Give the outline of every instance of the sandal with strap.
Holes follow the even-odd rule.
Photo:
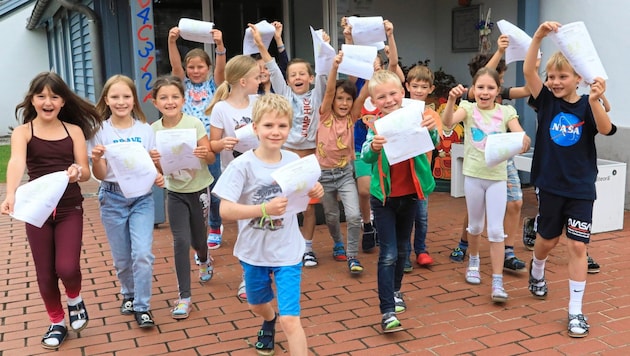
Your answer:
[[[275,351],[275,329],[269,330],[260,329],[258,332],[258,340],[255,345],[255,348],[259,356],[270,356],[274,355]]]
[[[51,325],[47,331],[44,335],[42,339],[41,344],[43,348],[53,350],[57,350],[61,345],[67,336],[67,327],[60,325]],[[47,341],[53,341],[51,342],[45,342]]]
[[[532,276],[532,272],[533,260],[530,262],[528,288],[531,293],[535,298],[540,299],[546,299],[548,292],[548,288],[544,276],[540,279],[537,279]]]
[[[72,306],[68,305],[68,311],[70,323],[70,326],[74,332],[79,332],[87,327],[89,319],[87,311],[83,300],[76,305]],[[74,325],[78,321],[84,321],[81,326],[75,328]]]
[[[481,278],[479,270],[479,267],[475,267],[469,266],[467,269],[465,278],[466,282],[470,284],[477,285],[481,283]]]
[[[237,297],[242,301],[247,301],[246,286],[245,280],[242,280],[240,284],[239,285],[237,292]]]

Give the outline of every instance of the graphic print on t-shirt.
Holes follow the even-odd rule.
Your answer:
[[[565,147],[573,145],[579,141],[582,133],[582,126],[585,122],[571,113],[560,112],[552,119],[549,130],[551,140],[557,144]]]
[[[275,182],[270,185],[266,185],[259,188],[254,195],[252,199],[252,204],[255,205],[270,201],[281,193],[282,191],[279,185]],[[284,226],[282,217],[272,217],[262,220],[262,218],[255,218],[250,220],[249,224],[253,229],[268,230],[275,231],[283,228]]]

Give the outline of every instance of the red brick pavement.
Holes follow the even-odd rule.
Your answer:
[[[630,276],[624,275],[630,268],[630,245],[623,238],[628,238],[630,214],[625,215],[626,230],[596,234],[588,251],[603,267],[599,274],[589,275],[584,305],[592,329],[586,339],[573,339],[567,336],[566,321],[568,298],[565,248],[556,249],[549,260],[547,274],[550,290],[548,300],[542,301],[532,298],[527,290],[527,274],[506,274],[504,283],[511,299],[504,305],[492,304],[489,296],[491,279],[487,244],[483,244],[481,252],[483,281],[479,287],[466,284],[463,277],[465,265],[449,262],[449,252],[458,240],[465,211],[465,200],[452,198],[446,193],[434,193],[430,200],[428,246],[436,262],[429,268],[415,267],[412,273],[405,275],[403,287],[408,308],[400,317],[405,331],[387,335],[381,334],[376,283],[377,253],[360,255],[366,270],[360,277],[350,277],[345,263],[335,262],[331,255],[332,243],[325,226],[317,226],[314,246],[320,261],[319,267],[304,270],[302,286],[302,320],[308,339],[310,353],[314,355],[387,355],[406,354],[429,355],[512,355],[521,354],[560,355],[628,355],[630,351]],[[169,316],[172,301],[177,298],[177,287],[172,258],[171,235],[167,223],[155,229],[154,249],[155,259],[152,308],[158,326],[151,330],[140,330],[131,316],[119,315],[119,290],[103,228],[99,220],[95,181],[83,184],[85,214],[82,295],[86,302],[91,320],[88,328],[78,334],[71,332],[59,351],[64,355],[256,355],[252,346],[260,322],[236,296],[241,270],[236,259],[231,253],[236,234],[235,223],[226,223],[223,247],[213,253],[217,272],[210,283],[193,285],[193,311],[188,319],[177,321]],[[34,270],[22,223],[3,216],[0,220],[0,355],[33,355],[51,352],[40,347],[40,340],[49,322],[38,292]],[[531,188],[525,188],[523,216],[535,213],[535,197]],[[278,327],[276,353],[288,353],[286,338]],[[528,262],[531,253],[523,248],[519,236],[516,244],[517,255]],[[0,193],[4,193],[4,185],[0,185]]]

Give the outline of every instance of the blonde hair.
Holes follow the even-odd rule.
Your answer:
[[[210,104],[204,113],[209,116],[217,102],[227,99],[231,91],[231,87],[238,84],[239,80],[243,78],[254,68],[259,68],[255,59],[250,56],[244,55],[237,55],[229,60],[226,64],[225,69],[225,81],[219,85],[214,95]]]
[[[393,72],[389,70],[379,70],[374,73],[368,84],[368,89],[370,94],[372,95],[375,88],[380,85],[388,83],[392,83],[397,85],[401,90],[403,89],[402,84],[399,77]]]
[[[277,117],[286,117],[291,128],[293,113],[292,107],[288,100],[284,96],[273,93],[269,93],[259,97],[254,104],[252,111],[252,118],[254,123],[258,124],[262,118],[263,115],[269,113],[275,113]]]
[[[104,121],[112,115],[111,109],[105,100],[112,86],[117,83],[122,83],[127,85],[132,91],[134,106],[132,110],[132,117],[146,124],[146,117],[141,108],[137,93],[136,87],[132,79],[124,75],[114,75],[108,79],[104,85],[100,98],[96,105],[96,110]]]
[[[568,70],[572,71],[575,75],[579,75],[577,73],[566,57],[559,51],[557,51],[549,58],[546,64],[546,68],[545,68],[547,72],[551,70]]]

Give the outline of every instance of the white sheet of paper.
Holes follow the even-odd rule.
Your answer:
[[[371,46],[355,45],[343,44],[342,47],[343,55],[343,59],[338,68],[339,73],[345,74],[368,80],[372,77],[374,70],[373,62],[376,57],[377,53],[376,47]]]
[[[125,142],[106,145],[105,158],[112,169],[125,198],[132,198],[144,195],[150,192],[158,173],[149,154],[142,144],[135,142]]]
[[[384,150],[390,165],[395,164],[432,150],[435,148],[430,135],[426,127],[421,126],[424,104],[423,100],[422,101],[410,102],[405,106],[375,121],[374,125],[378,134],[386,138],[387,142],[384,145]]]
[[[286,210],[287,213],[296,214],[300,212],[305,211],[310,200],[308,193],[314,186],[318,180],[321,174],[321,170],[318,162],[314,154],[311,154],[288,164],[274,171],[271,176],[278,184],[281,188],[284,196],[288,198],[288,202]]]
[[[202,168],[198,157],[194,156],[193,151],[197,146],[196,129],[172,129],[170,130],[161,130],[156,132],[156,148],[160,155],[160,164],[164,175],[168,175],[176,171],[183,169],[197,169]]]
[[[369,45],[373,46],[386,40],[386,34],[384,26],[384,21],[381,16],[367,17],[361,17],[351,16],[347,18],[348,24],[352,26],[352,35],[353,43],[357,45]]]
[[[586,84],[592,84],[595,77],[600,77],[606,81],[608,78],[606,72],[596,50],[584,23],[580,21],[562,25],[557,31],[550,34],[552,39],[556,44],[575,70],[582,78]]]
[[[39,228],[42,226],[55,209],[68,185],[69,179],[66,171],[61,171],[48,174],[20,186],[16,190],[15,197],[14,212],[10,215],[15,219],[26,222]]]
[[[248,150],[257,148],[259,146],[259,142],[258,138],[253,129],[253,123],[250,123],[235,130],[235,135],[239,142],[234,146],[234,150],[242,153]]]
[[[488,135],[487,138],[485,148],[485,155],[486,165],[489,167],[493,167],[502,162],[520,153],[523,147],[523,139],[526,132],[511,132],[507,133],[501,133]]]
[[[204,43],[214,43],[213,36],[211,32],[215,23],[185,18],[181,18],[179,22],[178,27],[180,31],[180,36],[184,39],[191,41],[199,42]]]
[[[505,20],[497,20],[497,25],[502,34],[505,34],[509,36],[509,44],[506,50],[505,55],[506,64],[518,61],[523,61],[525,57],[532,40],[532,38],[520,28]],[[538,58],[542,57],[539,49],[538,54]]]
[[[267,48],[268,48],[274,36],[275,31],[275,27],[265,20],[262,20],[255,25],[261,36],[263,42]],[[259,53],[258,47],[256,46],[251,29],[248,27],[246,27],[243,43],[243,55],[249,55]]]
[[[333,61],[336,55],[335,49],[328,43],[323,40],[323,30],[319,30],[315,31],[312,26],[310,27],[312,38],[314,51],[315,65],[315,70],[316,74],[321,75],[325,75],[329,73],[332,67]]]

